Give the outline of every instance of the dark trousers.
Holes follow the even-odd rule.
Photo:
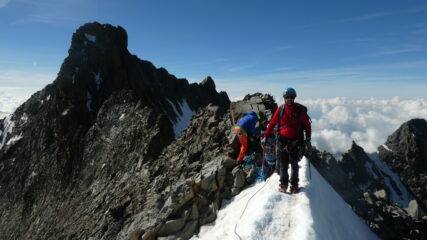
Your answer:
[[[280,146],[278,154],[279,156],[278,167],[278,171],[280,175],[280,185],[289,185],[289,176],[288,172],[289,164],[291,164],[291,176],[290,181],[291,185],[297,187],[299,180],[298,174],[299,176],[299,168],[298,164],[299,160],[298,151],[298,146],[292,146],[292,142],[295,140],[289,139],[280,139]]]

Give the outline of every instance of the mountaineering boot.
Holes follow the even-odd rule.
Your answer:
[[[290,193],[294,194],[299,192],[298,186],[291,186],[290,189]]]
[[[285,193],[287,189],[287,185],[279,185],[278,191],[279,189],[280,192],[284,192]]]

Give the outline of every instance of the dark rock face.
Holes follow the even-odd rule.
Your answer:
[[[219,154],[222,145],[226,142],[224,125],[219,124],[226,116],[230,101],[225,93],[217,93],[213,80],[209,76],[200,84],[190,84],[184,79],[177,79],[162,69],[157,69],[150,63],[131,55],[127,50],[127,33],[120,27],[91,23],[83,26],[74,33],[68,57],[64,61],[56,80],[34,95],[17,109],[11,117],[0,121],[0,214],[0,239],[121,239],[144,234],[153,236],[164,221],[179,213],[175,199],[189,198],[193,194],[192,187],[201,183],[186,184],[186,180],[193,178],[202,170],[203,164],[214,159],[220,169],[221,163]],[[185,113],[185,106],[195,113],[194,120],[202,124],[199,129],[191,128],[177,141],[173,127]],[[190,218],[195,222],[186,222],[184,238],[203,221],[209,222],[212,216],[204,216],[205,210],[202,214]],[[226,171],[221,171],[222,176],[228,176]],[[205,183],[203,187],[214,185]]]
[[[334,189],[345,201],[351,205],[355,203],[359,197],[363,192],[356,187],[353,182],[351,182],[346,173],[340,166],[337,160],[333,156],[333,155],[325,151],[320,151],[315,148],[316,147],[312,147],[307,150],[306,156],[319,172],[328,182]]]
[[[402,190],[408,192],[408,190],[399,188],[397,183],[385,168],[387,162],[390,169],[395,170],[400,168],[405,170],[406,173],[410,173],[414,176],[420,176],[413,173],[417,172],[423,176],[419,171],[414,169],[416,165],[414,162],[423,156],[423,151],[418,146],[423,144],[416,145],[416,141],[410,139],[416,136],[422,139],[426,136],[423,125],[426,121],[421,121],[415,120],[416,124],[403,124],[403,134],[401,128],[390,136],[386,144],[390,148],[395,150],[391,151],[382,146],[378,149],[380,150],[379,159],[376,160],[368,156],[362,148],[353,142],[352,147],[347,153],[343,154],[342,160],[337,161],[328,153],[319,151],[312,147],[306,155],[321,174],[337,192],[368,225],[381,239],[425,239],[427,236],[426,223],[427,225],[427,217],[422,217],[416,201],[411,201],[412,208],[405,209],[392,202],[391,195],[399,196],[403,194]],[[408,155],[413,157],[411,163],[405,165],[405,158],[401,161],[397,160],[397,156],[406,156],[406,160]],[[413,184],[419,189],[423,189],[425,185],[422,180],[413,180]],[[403,183],[408,185],[403,177],[399,174]],[[390,162],[395,164],[398,162],[397,166],[389,165]],[[418,132],[411,135],[411,131]],[[416,130],[410,130],[409,126]],[[408,153],[408,149],[413,151]]]
[[[354,211],[363,218],[370,228],[374,232],[382,239],[393,239],[397,240],[402,239],[425,239],[427,236],[426,227],[427,221],[416,221],[410,217],[407,211],[396,205],[389,202],[388,200],[380,199],[373,194],[365,193],[364,196],[364,200],[360,199],[357,203],[352,206]]]
[[[397,195],[402,195],[401,189],[398,188],[393,178],[386,173],[374,160],[365,153],[364,149],[358,146],[354,141],[351,148],[347,153],[343,154],[342,160],[339,161],[339,165],[346,174],[355,187],[359,190],[363,192],[369,192],[373,193],[382,189],[386,190],[387,195],[391,195],[393,192]]]
[[[427,184],[427,122],[423,119],[414,119],[405,123],[397,130],[393,134],[389,136],[385,144],[386,147],[382,146],[378,148],[379,152],[379,156],[394,172],[398,174],[403,183],[407,186],[416,197],[421,206],[425,210],[427,210],[427,190],[425,187]]]

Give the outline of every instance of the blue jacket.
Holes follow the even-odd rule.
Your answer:
[[[251,111],[251,112],[243,117],[237,124],[237,125],[246,130],[244,131],[246,131],[248,135],[257,136],[255,128],[258,118],[255,112],[253,111]]]

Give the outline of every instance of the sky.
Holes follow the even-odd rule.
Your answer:
[[[299,193],[293,195],[281,193],[276,189],[279,183],[279,177],[276,173],[266,181],[255,184],[244,190],[238,195],[224,204],[217,215],[217,219],[213,224],[202,226],[199,235],[192,238],[193,240],[226,239],[239,239],[235,232],[243,239],[248,240],[273,239],[302,240],[339,240],[344,239],[353,240],[366,239],[372,240],[378,238],[361,219],[351,209],[322,177],[312,165],[310,174],[308,167],[308,160],[304,157],[300,164],[300,186],[305,188]]]
[[[199,82],[209,75],[215,80],[218,90],[225,90],[232,99],[256,92],[270,93],[279,99],[285,87],[295,87],[300,99],[344,97],[354,99],[376,98],[387,99],[397,96],[402,99],[424,98],[427,87],[427,2],[421,0],[401,1],[285,1],[273,0],[269,2],[249,0],[234,1],[184,0],[143,1],[79,0],[0,0],[0,96],[16,99],[24,99],[54,80],[67,53],[73,32],[84,23],[96,21],[121,26],[127,30],[129,51],[142,59],[150,61],[157,67],[164,67],[172,74],[180,78],[185,78],[192,82]]]

